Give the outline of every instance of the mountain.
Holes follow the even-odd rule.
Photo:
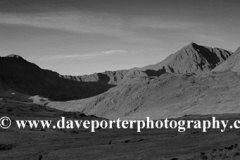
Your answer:
[[[152,65],[147,66],[142,68],[144,70],[155,70],[155,71],[164,69],[166,72],[173,73],[193,73],[197,74],[207,72],[213,69],[217,66],[223,62],[231,55],[232,55],[232,52],[223,49],[217,48],[213,48],[199,45],[195,43],[190,43],[190,44],[184,47],[180,50],[175,53],[170,55],[166,59],[159,63]]]
[[[10,97],[15,98],[11,95],[13,94],[19,93],[30,96],[39,95],[48,98],[52,100],[57,100],[61,101],[77,99],[85,98],[90,97],[97,95],[106,91],[114,85],[104,83],[92,82],[78,82],[63,78],[56,72],[51,71],[42,69],[36,65],[27,61],[20,56],[16,55],[10,55],[6,57],[0,57],[0,85],[4,86],[5,90],[1,89],[1,95]]]
[[[207,73],[222,63],[227,59],[234,53],[230,51],[229,51],[219,48],[206,47],[206,46],[199,45],[195,43],[190,43],[190,44],[184,47],[178,51],[176,53],[172,54],[162,61],[156,64],[151,65],[143,67],[144,68],[138,68],[130,69],[124,76],[122,81],[126,82],[131,80],[132,78],[139,77],[148,77],[159,76],[165,73],[189,74],[200,74]]]
[[[228,71],[228,70],[236,72],[240,72],[240,46],[234,53],[231,57],[224,62],[213,70],[213,72],[219,72]]]
[[[204,47],[193,43],[191,43],[158,64],[145,67],[141,69],[131,69],[125,74],[123,79],[118,85],[99,95],[89,98],[65,102],[49,102],[47,106],[54,108],[61,109],[67,111],[79,111],[89,115],[95,115],[101,117],[112,119],[120,117],[127,119],[143,119],[149,116],[154,119],[173,117],[178,117],[191,114],[207,114],[230,113],[240,112],[240,110],[238,106],[240,93],[240,82],[237,80],[240,79],[240,74],[232,72],[210,72],[216,67],[233,56],[232,52],[217,48]]]
[[[134,68],[129,70],[107,71],[100,73],[96,73],[88,75],[76,76],[63,75],[61,77],[72,80],[82,82],[91,82],[106,83],[110,84],[115,85],[119,84],[123,79],[127,79],[133,77],[146,75],[144,76],[158,76],[165,72],[172,73],[193,73],[197,74],[207,72],[211,70],[224,61],[233,53],[223,49],[217,48],[213,48],[199,45],[195,43],[191,43],[184,47],[176,53],[171,55],[161,62],[156,64],[147,66],[142,68]]]
[[[110,71],[89,75],[77,76],[64,76],[52,71],[42,69],[36,65],[27,61],[18,55],[10,55],[6,57],[0,57],[0,82],[2,91],[0,95],[7,98],[12,97],[20,99],[27,97],[36,103],[46,104],[50,107],[70,111],[79,111],[89,115],[94,115],[106,118],[114,118],[119,117],[139,119],[149,116],[153,118],[176,117],[188,114],[201,114],[234,112],[239,110],[236,108],[239,84],[237,80],[240,78],[239,73],[227,72],[210,72],[219,67],[232,59],[238,55],[239,49],[234,53],[221,49],[202,46],[195,43],[191,43],[165,59],[159,63],[141,68],[136,68],[128,70]],[[65,102],[52,102],[55,101],[65,101],[67,100],[73,100]],[[232,107],[223,107],[229,105]]]

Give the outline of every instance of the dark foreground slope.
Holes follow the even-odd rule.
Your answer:
[[[7,57],[0,57],[0,84],[5,87],[5,90],[1,90],[1,95],[5,95],[9,98],[13,95],[18,94],[16,93],[21,93],[25,95],[39,95],[48,98],[52,100],[61,100],[59,101],[85,98],[97,95],[104,92],[113,86],[106,83],[90,82],[80,82],[69,80],[70,79],[61,78],[59,74],[55,72],[48,70],[44,70],[34,64],[27,61],[21,57],[16,55],[12,55]],[[15,96],[11,97],[15,99]]]
[[[9,116],[13,121],[11,128],[6,130],[0,129],[0,159],[9,160],[54,160],[58,159],[65,160],[91,160],[95,159],[102,160],[146,160],[204,160],[208,159],[215,160],[239,160],[240,156],[239,130],[229,129],[222,133],[218,130],[208,130],[207,134],[199,130],[188,130],[184,133],[180,133],[176,130],[172,129],[146,129],[137,134],[136,129],[98,129],[95,133],[91,133],[90,130],[82,129],[63,129],[59,130],[55,129],[17,129],[14,120],[22,119],[39,120],[44,119],[58,121],[63,115],[68,119],[84,120],[99,119],[95,117],[88,117],[80,113],[68,113],[35,105],[10,101],[5,102],[0,102],[0,117],[5,116]],[[224,115],[218,115],[216,119],[222,119],[235,120],[239,118],[239,115],[233,115],[228,114]],[[196,119],[198,120],[207,119],[211,116],[200,116],[196,115],[179,118],[182,119]]]

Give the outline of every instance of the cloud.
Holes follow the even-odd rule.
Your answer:
[[[159,39],[155,39],[146,32],[159,30],[158,34],[169,30],[179,30],[179,31],[188,29],[191,27],[196,27],[196,23],[185,22],[171,21],[162,20],[158,18],[141,18],[134,16],[125,17],[121,16],[104,14],[89,13],[75,12],[59,12],[57,13],[52,13],[30,14],[0,14],[0,24],[21,26],[42,28],[45,29],[52,29],[75,33],[79,34],[83,33],[90,34],[100,34],[115,37],[125,41],[128,41],[142,43],[149,43],[159,41]]]
[[[71,32],[75,34],[96,34],[114,37],[126,41],[145,43],[152,42],[151,38],[140,36],[132,30],[127,29],[129,25],[122,19],[115,18],[111,16],[86,14],[77,13],[61,12],[57,14],[56,13],[38,14],[20,14],[16,15],[12,14],[0,14],[0,24],[9,25],[22,26],[29,27],[33,27],[41,29],[49,29],[58,30],[66,32]]]
[[[63,59],[78,58],[83,59],[90,58],[94,58],[100,56],[110,55],[119,54],[127,53],[127,51],[123,50],[107,50],[109,51],[95,52],[88,54],[82,54],[66,55],[59,55],[47,56],[40,59],[43,60],[59,60]]]
[[[110,50],[99,52],[95,52],[88,54],[81,54],[65,55],[58,55],[46,56],[42,58],[39,59],[42,60],[59,60],[68,59],[77,58],[82,59],[95,58],[101,56],[113,55],[120,54],[132,54],[146,52],[146,53],[159,51],[162,49],[143,49],[141,50]]]
[[[96,32],[96,26],[94,26],[90,27],[92,22],[88,21],[88,18],[84,16],[80,16],[64,14],[57,14],[53,15],[45,14],[39,14],[27,15],[21,14],[17,15],[11,14],[1,14],[0,17],[0,24],[15,25],[23,26],[27,26],[41,28],[54,29],[66,31],[84,33],[92,33]]]
[[[200,24],[196,22],[191,22],[175,20],[164,20],[157,18],[134,18],[132,21],[133,27],[142,28],[153,30],[177,30],[181,31],[182,30],[186,30],[190,28],[194,28],[201,25],[202,24]]]

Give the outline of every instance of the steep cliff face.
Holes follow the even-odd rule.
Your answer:
[[[60,77],[58,73],[48,70],[44,70],[34,64],[27,61],[21,57],[17,55],[12,55],[0,58],[0,82],[9,88],[17,92],[28,95],[40,95],[49,98],[53,100],[62,100],[60,101],[67,100],[78,99],[90,97],[97,95],[106,91],[114,85],[107,84],[103,83],[91,82],[79,82],[66,79]]]

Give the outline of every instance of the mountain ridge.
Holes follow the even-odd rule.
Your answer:
[[[238,80],[240,78],[240,74],[231,71],[223,72],[212,72],[214,68],[223,63],[233,56],[231,52],[216,48],[204,47],[197,51],[195,44],[191,44],[184,47],[173,55],[170,55],[170,62],[168,58],[162,61],[165,63],[161,67],[173,63],[175,59],[181,61],[180,63],[185,64],[185,59],[193,61],[192,65],[194,65],[199,64],[192,60],[200,60],[196,62],[204,62],[203,67],[195,68],[189,71],[187,67],[191,65],[187,64],[185,68],[179,70],[184,72],[177,72],[174,70],[166,70],[166,68],[157,68],[155,71],[148,68],[140,69],[133,69],[129,71],[118,85],[99,95],[84,99],[65,102],[49,102],[47,106],[67,111],[79,111],[89,115],[93,115],[110,119],[120,118],[127,119],[144,119],[147,115],[153,119],[180,117],[185,115],[196,114],[204,114],[240,113],[240,109],[238,108],[240,92],[239,93],[240,84]],[[197,54],[202,55],[202,57],[195,55]],[[178,56],[183,56],[179,60]],[[211,54],[210,57],[205,54]],[[173,66],[177,69],[177,65]],[[202,53],[198,52],[205,51]]]
[[[172,73],[183,73],[181,74],[190,73],[199,74],[204,72],[208,72],[224,61],[234,53],[220,48],[216,48],[208,47],[196,44],[197,43],[192,42],[175,53],[170,55],[162,61],[156,64],[150,65],[140,68],[134,68],[127,70],[108,71],[86,75],[75,76],[65,75],[61,75],[61,77],[77,81],[84,82],[99,82],[111,84],[115,85],[119,84],[122,80],[130,77],[143,76],[158,76],[165,72]],[[185,57],[191,57],[187,60],[183,61]],[[190,64],[185,61],[191,61]],[[182,65],[186,65],[183,68]]]
[[[7,97],[13,97],[13,92],[21,97],[27,97],[24,95],[29,95],[29,98],[34,97],[42,97],[50,100],[51,101],[65,101],[83,99],[78,101],[76,105],[82,104],[80,108],[86,108],[82,112],[89,110],[89,107],[93,109],[100,106],[107,113],[109,109],[112,110],[111,106],[116,102],[119,104],[113,108],[120,107],[128,102],[132,112],[138,111],[130,102],[141,108],[139,103],[144,103],[138,99],[146,94],[150,96],[149,99],[154,98],[149,95],[152,94],[158,94],[146,87],[147,86],[157,85],[164,86],[160,84],[155,84],[154,80],[159,79],[163,79],[164,83],[168,80],[174,80],[179,79],[179,83],[183,85],[185,83],[178,77],[185,76],[190,77],[204,73],[209,72],[229,58],[232,54],[232,52],[221,49],[202,46],[195,43],[191,43],[184,47],[161,62],[156,64],[152,67],[134,68],[129,70],[107,71],[100,73],[95,73],[90,75],[76,76],[65,76],[61,75],[56,72],[42,69],[35,64],[27,61],[20,56],[16,55],[12,55],[0,58],[0,82],[9,88],[9,91],[4,91],[8,94]],[[94,109],[96,112],[89,111],[88,113],[96,114],[99,116],[106,116],[99,114],[103,111]],[[125,107],[118,112],[131,115],[126,111],[130,111]],[[126,98],[122,93],[125,93],[130,99]],[[166,79],[165,79],[168,74],[173,75]],[[112,103],[108,103],[108,99],[112,99]],[[53,107],[55,106],[51,102],[48,104]],[[186,87],[192,86],[190,82]],[[124,97],[117,97],[121,95]],[[7,94],[1,94],[5,96]],[[111,116],[107,116],[108,119]],[[118,99],[113,98],[114,96]],[[175,88],[172,92],[176,90]]]

